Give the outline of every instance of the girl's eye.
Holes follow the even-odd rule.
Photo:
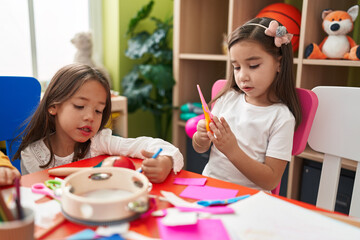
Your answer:
[[[240,70],[240,67],[236,66],[233,66],[234,70]]]
[[[250,66],[250,69],[254,69],[258,67],[259,67],[260,64],[256,64],[258,65],[254,65]]]
[[[74,103],[74,107],[77,109],[83,109],[84,107],[85,106],[75,105]]]
[[[98,114],[102,114],[104,112],[97,110],[94,111]]]

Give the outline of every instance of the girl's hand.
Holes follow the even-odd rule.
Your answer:
[[[198,141],[201,142],[205,142],[209,141],[209,136],[208,138],[206,127],[206,123],[205,119],[202,119],[198,122],[197,127],[197,133]]]
[[[145,175],[151,182],[156,183],[160,183],[164,181],[165,180],[172,169],[173,165],[173,162],[172,157],[168,156],[159,155],[156,159],[150,158],[155,154],[144,150],[140,151],[145,158],[142,163],[142,168],[143,172]]]
[[[230,127],[226,121],[222,116],[220,120],[215,116],[213,118],[213,122],[210,123],[210,128],[213,133],[209,132],[207,132],[207,134],[210,139],[219,151],[220,151],[228,157],[230,155],[237,149],[238,145],[237,146],[237,141],[235,136],[231,130]]]
[[[0,167],[0,186],[3,185],[9,185],[13,184],[14,179],[21,176],[20,172],[16,169],[12,169],[8,167]]]

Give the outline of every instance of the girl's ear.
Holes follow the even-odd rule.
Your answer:
[[[52,106],[48,108],[48,112],[51,113],[49,114],[55,116],[56,114],[56,110],[57,110],[56,106]]]

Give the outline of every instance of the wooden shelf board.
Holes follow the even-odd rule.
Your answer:
[[[178,124],[179,126],[184,127],[185,127],[186,123],[186,121],[180,120],[179,119]]]
[[[180,59],[197,60],[201,60],[218,61],[227,61],[228,57],[226,55],[212,54],[195,54],[187,53],[183,53],[179,55]]]
[[[325,60],[307,59],[303,59],[302,62],[305,65],[313,65],[332,66],[338,66],[355,67],[360,67],[360,61],[342,60]]]

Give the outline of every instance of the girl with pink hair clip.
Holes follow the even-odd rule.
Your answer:
[[[292,35],[287,32],[286,28],[273,19],[265,18],[255,18],[234,30],[228,38],[228,50],[233,70],[226,85],[212,101],[216,101],[212,110],[213,118],[209,125],[210,131],[207,131],[205,120],[200,120],[197,126],[197,131],[193,137],[193,147],[198,153],[206,152],[211,146],[211,151],[209,161],[203,171],[203,175],[212,177],[265,191],[270,191],[276,187],[280,181],[287,163],[291,160],[293,137],[295,129],[301,121],[301,108],[296,92],[293,70],[293,54],[291,42]]]

